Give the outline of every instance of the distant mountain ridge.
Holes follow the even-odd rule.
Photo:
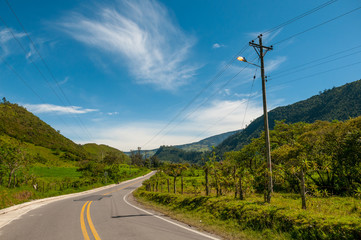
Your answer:
[[[346,120],[350,118],[356,117],[361,115],[361,79],[360,80],[327,90],[306,100],[300,101],[290,105],[276,108],[268,113],[270,130],[274,128],[275,120],[286,120],[286,123],[304,122],[311,123],[317,120],[331,121],[334,120]],[[239,132],[229,137],[217,146],[217,152],[221,154],[228,151],[238,150],[243,146],[249,143],[252,138],[258,137],[263,129],[263,114],[262,116],[253,121],[250,125],[241,132]]]
[[[194,143],[179,145],[175,145],[174,147],[187,151],[200,151],[202,152],[211,150],[212,146],[217,146],[227,138],[232,135],[242,130],[235,130],[237,131],[233,131],[220,134],[209,137]]]
[[[224,140],[230,136],[242,130],[235,130],[237,131],[232,131],[208,137],[197,142],[186,144],[169,146],[166,147],[176,148],[187,152],[195,151],[196,152],[204,152],[208,151],[212,149],[212,145],[214,147],[218,145]],[[141,150],[140,153],[142,154],[146,154],[147,156],[151,156],[155,154],[159,151],[160,148],[165,147],[166,146],[160,146],[160,147],[155,149],[149,150]],[[125,154],[129,155],[132,153],[128,152],[124,152]]]

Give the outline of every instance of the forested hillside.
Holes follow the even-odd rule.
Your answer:
[[[203,153],[198,151],[186,151],[173,146],[161,146],[157,151],[154,156],[155,156],[160,160],[164,162],[180,163],[184,162],[193,163],[200,163],[202,156]]]
[[[206,138],[197,142],[192,143],[188,144],[174,146],[174,147],[187,151],[197,151],[202,152],[209,151],[211,150],[213,146],[217,146],[218,145],[230,136],[240,131],[238,129],[237,131],[233,131],[220,134]]]
[[[317,120],[331,121],[334,120],[346,120],[352,117],[356,117],[361,115],[361,80],[359,80],[345,85],[320,92],[320,94],[303,101],[298,102],[287,106],[277,108],[269,112],[269,123],[270,129],[273,129],[275,125],[275,120],[284,120],[288,123],[304,122],[309,123],[315,122]],[[257,138],[263,129],[263,114],[262,116],[253,121],[244,131],[237,133],[224,140],[217,148],[217,153],[223,153],[229,151],[242,149],[240,148],[249,143],[252,138]]]
[[[122,152],[114,148],[105,145],[87,144],[83,146],[75,143],[63,136],[57,131],[21,106],[8,102],[4,97],[0,105],[0,209],[32,199],[47,197],[67,193],[80,191],[110,183],[114,183],[142,175],[150,171],[144,167],[144,161],[140,161],[140,164],[130,164],[134,162]]]
[[[36,116],[19,105],[10,103],[4,98],[0,105],[0,135],[6,135],[20,141],[29,143],[46,148],[70,153],[79,157],[84,158],[88,153],[79,145],[66,138],[50,126],[41,120]]]
[[[101,160],[109,158],[119,158],[123,163],[127,162],[131,161],[130,160],[129,156],[128,156],[121,151],[119,150],[103,144],[98,145],[98,144],[93,143],[89,143],[82,146],[89,154],[91,154],[93,159]]]

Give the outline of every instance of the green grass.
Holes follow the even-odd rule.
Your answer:
[[[114,183],[111,180],[105,181],[106,180],[91,183],[86,179],[81,178],[81,173],[77,172],[75,167],[43,167],[35,166],[31,167],[30,171],[37,176],[36,182],[38,185],[37,190],[33,188],[31,181],[26,185],[14,188],[8,188],[4,186],[0,186],[0,209],[8,207],[25,202],[38,199],[84,191]],[[129,174],[129,166],[124,164],[124,173],[126,169],[128,171],[122,176],[121,181],[132,179],[146,174],[150,172],[150,169],[131,167],[131,174]]]
[[[283,194],[275,193],[270,204],[264,203],[262,194],[253,194],[245,200],[241,201],[228,196],[218,197],[195,196],[154,192],[148,192],[143,190],[139,190],[134,194],[139,200],[160,209],[162,211],[181,220],[215,233],[229,239],[342,239],[361,239],[361,201],[348,197],[308,198],[308,210],[301,210],[301,201],[296,194]]]
[[[48,178],[61,179],[66,177],[69,178],[77,178],[81,177],[81,173],[77,172],[77,168],[75,167],[45,167],[35,166],[30,168],[30,173],[34,174],[41,178]]]

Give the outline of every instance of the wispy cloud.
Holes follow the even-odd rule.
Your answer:
[[[237,100],[233,101],[227,100],[221,100],[215,101],[209,106],[202,109],[198,111],[197,115],[193,117],[193,121],[200,124],[208,124],[214,134],[219,133],[230,131],[243,128],[246,125],[250,123],[250,121],[254,119],[262,114],[262,106],[258,104],[251,100],[246,99]]]
[[[175,127],[176,122],[170,126],[159,136],[145,146],[144,145],[147,141],[151,139],[165,126],[165,122],[158,121],[154,122],[145,121],[139,122],[130,122],[119,124],[106,124],[104,119],[99,121],[92,127],[86,127],[92,132],[93,140],[97,143],[103,143],[117,148],[126,151],[144,146],[145,149],[155,149],[162,145],[178,145],[200,140],[207,137],[218,134],[243,128],[253,120],[262,114],[261,100],[258,104],[252,98],[247,106],[247,98],[243,99],[234,101],[220,100],[215,101],[208,105],[200,109],[183,122]],[[58,127],[66,136],[76,140],[76,136],[72,136],[74,130],[69,130]],[[85,140],[83,143],[90,142]]]
[[[25,34],[23,33],[19,33],[14,30],[10,28],[0,28],[0,56],[5,57],[13,52],[11,50],[16,48],[11,46],[13,45],[11,44],[15,44],[15,42],[11,40],[15,37],[19,39],[25,36]]]
[[[60,85],[63,85],[69,81],[69,77],[68,76],[64,78],[65,79],[57,83]]]
[[[276,31],[264,34],[263,35],[263,42],[264,44],[268,44],[282,32],[282,28],[281,28],[277,30]],[[253,39],[259,38],[258,37],[259,35],[263,33],[264,32],[249,32],[251,33],[246,33],[247,36]]]
[[[172,90],[188,82],[195,74],[198,66],[187,64],[189,52],[195,42],[195,38],[191,36],[187,36],[173,20],[164,6],[153,0],[141,0],[131,1],[126,0],[111,6],[94,6],[92,17],[88,17],[84,14],[78,12],[74,12],[68,15],[61,23],[62,28],[78,41],[110,53],[123,56],[130,72],[135,76],[137,83],[148,84],[152,84],[163,89]]]
[[[66,114],[84,114],[86,113],[98,111],[97,109],[85,109],[81,107],[77,106],[61,106],[49,104],[24,104],[23,106],[29,110],[30,112],[37,113],[47,113]]]
[[[225,46],[222,44],[216,43],[212,45],[212,48],[215,49],[220,48]]]
[[[267,61],[267,66],[266,64],[265,71],[267,72],[271,72],[277,69],[281,64],[287,60],[287,57],[283,56],[279,56],[279,57],[274,58]]]

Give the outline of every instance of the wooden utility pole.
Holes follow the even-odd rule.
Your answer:
[[[264,64],[264,59],[263,59],[268,50],[273,50],[273,46],[267,47],[262,45],[262,34],[258,36],[259,42],[259,44],[254,43],[254,41],[250,42],[249,45],[253,47],[257,53],[260,59],[261,67],[262,88],[263,100],[264,123],[265,139],[266,152],[267,166],[268,170],[266,173],[266,178],[268,178],[268,187],[265,192],[265,201],[269,203],[270,203],[271,199],[271,194],[273,191],[272,170],[272,166],[270,146],[270,141],[269,130],[268,117],[266,97],[266,90]]]

